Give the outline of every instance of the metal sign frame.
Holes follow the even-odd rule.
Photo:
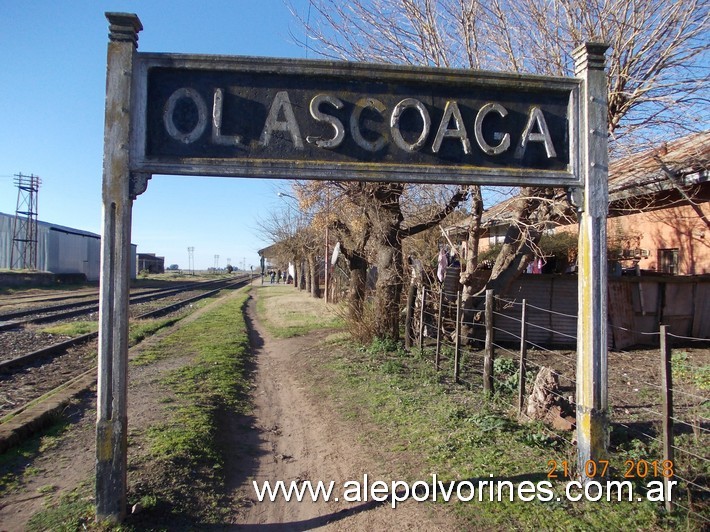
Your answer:
[[[567,186],[579,211],[577,393],[577,466],[583,479],[588,461],[604,458],[608,439],[607,375],[607,299],[606,222],[608,205],[607,93],[604,55],[608,45],[597,43],[582,44],[574,52],[576,78],[552,78],[465,71],[308,61],[146,54],[137,53],[138,34],[143,28],[136,14],[105,13],[109,21],[102,194],[103,214],[99,322],[99,350],[96,437],[96,519],[120,522],[126,515],[127,469],[127,445],[128,311],[130,280],[132,202],[145,191],[152,173],[323,179],[356,179],[437,183],[555,186]],[[564,169],[513,169],[479,164],[461,164],[453,157],[441,164],[410,164],[405,160],[353,162],[292,157],[284,159],[225,157],[222,151],[204,158],[198,149],[185,158],[180,150],[156,155],[148,143],[150,105],[148,75],[151,68],[194,68],[213,76],[217,65],[222,73],[227,67],[279,76],[324,76],[341,81],[386,80],[391,89],[402,83],[411,89],[414,75],[419,83],[437,83],[441,86],[516,91],[532,97],[542,88],[566,95],[568,148]],[[159,126],[161,112],[170,135],[188,145],[202,136],[203,141],[237,145],[238,132],[223,131],[225,94],[212,85],[213,107],[210,120],[207,103],[192,110],[193,125],[175,128],[172,104],[184,95],[196,102],[200,84],[182,88],[172,100],[157,105]],[[260,137],[262,148],[268,148],[273,135],[289,136],[294,146],[307,137],[296,131],[296,112],[276,90]],[[466,147],[461,108],[446,101],[431,146],[435,153],[446,143]],[[361,96],[350,108],[357,113],[349,132],[364,151],[381,147],[381,138],[364,135],[360,128],[363,113],[374,111],[387,124],[379,99]],[[552,151],[540,115],[545,109],[529,110],[525,131],[509,144],[525,140],[543,144],[549,160]],[[406,138],[398,128],[402,117],[392,111],[389,116],[390,140],[411,154],[426,145],[431,134]],[[437,105],[436,98],[426,101],[403,96],[400,112],[410,108],[421,115],[420,129],[426,131],[426,115]],[[491,138],[477,131],[476,144],[494,157],[508,150],[504,134]],[[333,148],[345,132],[316,105],[310,116],[333,127],[322,148]],[[479,108],[478,130],[491,115],[506,119],[505,110],[488,101]],[[338,100],[324,97],[317,100],[339,109]]]

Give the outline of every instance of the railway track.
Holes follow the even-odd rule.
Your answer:
[[[22,414],[26,409],[40,398],[53,395],[56,390],[64,387],[83,376],[83,380],[95,381],[96,371],[97,331],[71,338],[64,338],[46,345],[46,339],[27,341],[25,351],[0,358],[0,452],[3,448],[2,433],[5,422]],[[132,321],[149,319],[180,312],[181,308],[201,299],[212,296],[225,289],[236,288],[245,284],[250,279],[246,276],[222,283],[214,283],[195,294],[195,287],[182,293],[188,295],[158,308],[144,309],[132,313]],[[0,348],[4,337],[12,332],[7,330],[0,332]],[[24,331],[30,336],[37,333]],[[183,316],[176,315],[176,320]]]
[[[90,294],[91,299],[87,299],[84,295],[82,301],[31,307],[12,311],[0,312],[0,331],[31,323],[43,323],[67,319],[98,311],[99,301],[97,294]],[[130,299],[131,304],[145,302],[164,298],[190,290],[202,290],[210,286],[218,286],[226,281],[220,278],[220,280],[183,284],[166,288],[142,289],[133,294]]]
[[[2,309],[11,308],[26,307],[35,304],[40,304],[52,302],[59,302],[93,297],[97,297],[98,293],[98,288],[81,288],[74,291],[70,291],[53,294],[39,293],[35,292],[28,294],[20,294],[14,293],[10,295],[6,295],[0,296],[0,315],[4,312]]]

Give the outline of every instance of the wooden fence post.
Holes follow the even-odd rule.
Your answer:
[[[437,323],[437,335],[436,339],[435,362],[435,367],[438,372],[440,368],[440,361],[441,339],[442,322],[443,308],[444,290],[442,285],[440,288],[439,305]]]
[[[484,362],[483,373],[483,379],[484,393],[488,395],[492,394],[494,390],[493,375],[493,369],[494,353],[493,344],[494,336],[493,325],[494,321],[493,319],[494,293],[492,289],[486,290],[485,301],[485,325],[486,329]]]
[[[422,294],[420,311],[420,315],[418,337],[418,345],[421,353],[423,353],[423,343],[424,321],[425,312],[426,296],[426,288],[422,285]]]
[[[662,377],[662,421],[663,443],[663,460],[672,462],[674,458],[673,446],[674,442],[673,429],[674,431],[673,419],[672,366],[671,364],[672,352],[668,337],[668,325],[660,325],[660,332],[661,373]],[[670,499],[670,495],[669,484],[670,478],[664,476],[665,507],[668,512],[673,512],[673,503]]]
[[[460,336],[461,328],[460,324],[461,316],[461,292],[457,290],[456,307],[456,316],[455,339],[454,369],[454,376],[455,382],[459,383],[460,361]]]
[[[519,374],[519,379],[518,402],[519,414],[522,415],[524,406],[526,387],[525,383],[526,375],[527,336],[527,317],[526,319],[527,304],[526,299],[522,299],[521,320],[520,345]]]
[[[410,283],[407,302],[405,325],[405,349],[409,350],[412,345],[412,338],[413,334],[412,327],[412,318],[414,309],[417,287],[415,283]]]

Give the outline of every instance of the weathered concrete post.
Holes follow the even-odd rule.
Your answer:
[[[582,478],[586,479],[586,465],[589,460],[597,461],[605,457],[608,437],[607,358],[607,273],[606,228],[608,208],[608,158],[607,91],[604,54],[608,46],[600,43],[587,43],[574,50],[575,75],[583,80],[581,92],[580,140],[581,170],[584,186],[582,202],[579,206],[578,275],[578,327],[577,350],[577,415],[578,469]]]
[[[110,25],[108,45],[102,198],[103,202],[103,215],[99,323],[99,351],[96,440],[96,519],[120,522],[125,515],[126,509],[128,321],[128,304],[130,277],[131,239],[132,185],[129,163],[130,156],[131,104],[132,74],[139,32],[143,28],[136,15],[121,13],[106,13]]]

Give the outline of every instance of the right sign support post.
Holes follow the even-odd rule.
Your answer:
[[[578,316],[576,393],[577,397],[577,455],[578,471],[584,481],[596,475],[598,462],[606,457],[609,424],[607,382],[607,271],[606,228],[608,209],[608,157],[607,90],[604,55],[608,45],[599,43],[587,43],[574,50],[575,75],[582,80],[579,131],[583,196],[578,198],[579,218],[578,251]]]

